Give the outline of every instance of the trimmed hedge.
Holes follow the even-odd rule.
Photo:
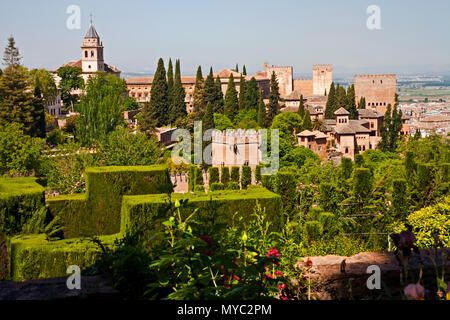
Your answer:
[[[211,185],[215,183],[219,183],[219,169],[216,167],[211,167],[208,169],[209,173],[209,185],[211,188]]]
[[[4,233],[10,236],[13,235],[20,234],[24,226],[34,213],[41,209],[45,204],[44,188],[36,182],[36,178],[26,177],[21,178],[0,178],[0,233]]]
[[[223,184],[221,183],[213,183],[211,186],[210,191],[216,191],[223,190],[225,189]]]
[[[217,205],[215,223],[225,223],[230,224],[234,215],[238,213],[236,218],[243,217],[241,223],[246,223],[253,213],[256,202],[260,202],[261,208],[266,208],[266,213],[268,218],[273,224],[271,229],[278,231],[282,224],[282,217],[279,209],[281,206],[281,197],[261,187],[257,187],[246,190],[238,191],[230,190],[218,191],[207,194],[194,193],[186,194],[175,193],[171,195],[172,201],[181,200],[189,200],[187,207],[181,209],[182,217],[186,217],[198,207],[197,217],[209,216],[211,213],[206,210],[211,200]],[[124,196],[121,215],[122,216],[121,229],[121,233],[132,232],[137,229],[145,226],[146,230],[147,238],[162,230],[162,223],[168,218],[163,215],[168,199],[167,195],[159,194],[152,195],[130,196]]]
[[[222,167],[221,170],[221,183],[224,184],[225,188],[227,188],[230,181],[230,171],[228,167]]]
[[[23,281],[33,279],[57,277],[67,276],[67,268],[71,265],[76,265],[83,269],[92,265],[101,254],[101,250],[99,246],[88,239],[69,239],[57,241],[48,241],[43,233],[38,235],[16,236],[10,239],[9,248],[9,262],[10,266],[9,270],[10,276],[13,281]],[[121,236],[118,234],[99,237],[99,240],[105,245],[109,247],[114,246],[114,241]]]
[[[229,183],[227,189],[230,190],[240,190],[239,184],[236,182],[233,181]]]
[[[251,167],[247,166],[242,166],[242,174],[241,181],[242,189],[246,189],[249,185],[251,185],[252,176],[252,172]]]
[[[86,168],[86,180],[87,190],[86,194],[66,195],[49,198],[47,202],[52,216],[59,216],[63,224],[64,238],[113,234],[120,231],[120,213],[123,195],[132,195],[162,193],[170,191],[172,187],[167,167],[163,165],[153,165],[155,166],[100,167]]]
[[[231,181],[236,182],[239,184],[240,180],[240,167],[234,166],[231,169]]]
[[[257,183],[262,182],[261,168],[264,166],[260,165],[256,165],[255,170],[255,182]]]

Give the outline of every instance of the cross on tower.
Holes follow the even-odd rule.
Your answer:
[[[90,22],[92,25],[92,14],[90,14]]]

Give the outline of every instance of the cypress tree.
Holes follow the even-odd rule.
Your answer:
[[[214,112],[217,113],[223,114],[224,112],[224,99],[222,90],[221,85],[221,81],[219,75],[217,75],[215,83],[216,95],[214,107]]]
[[[263,100],[262,93],[260,89],[259,94],[258,113],[258,124],[260,128],[266,128],[267,126],[267,121],[266,106]]]
[[[224,114],[233,122],[234,118],[238,111],[239,105],[237,94],[237,91],[235,86],[234,77],[232,73],[231,73],[229,78],[228,85],[225,97],[224,108]]]
[[[169,103],[168,98],[167,87],[166,74],[163,60],[161,57],[158,62],[157,70],[156,70],[151,89],[151,93],[150,106],[155,113],[157,121],[157,126],[163,126],[167,124],[169,119]],[[149,120],[147,119],[143,119],[144,122]]]
[[[245,65],[243,65],[243,69],[242,73],[244,76],[248,74],[247,73]]]
[[[194,90],[194,100],[193,104],[194,108],[194,113],[197,114],[201,113],[201,112],[203,108],[203,95],[204,79],[203,79],[201,66],[199,66],[197,70],[196,80]]]
[[[167,83],[168,101],[171,102],[172,100],[174,82],[173,67],[172,63],[171,58],[169,60],[167,72]]]
[[[366,104],[365,97],[361,97],[359,102],[358,105],[358,109],[364,109],[366,108]]]
[[[349,111],[350,115],[349,114],[349,119],[357,119],[357,110],[355,98],[355,91],[354,84],[352,84],[347,90],[347,110]]]
[[[230,172],[228,167],[222,167],[221,170],[221,183],[224,184],[225,187],[228,187],[228,184],[230,180]]]
[[[185,90],[183,86],[182,87],[181,77],[180,64],[180,60],[176,59],[176,65],[175,78],[172,91],[172,100],[170,116],[170,121],[173,125],[177,119],[185,117],[187,114],[185,102]]]
[[[214,128],[214,123],[213,108],[211,103],[209,102],[208,102],[205,113],[202,120],[203,128],[203,132],[207,131],[206,130]]]
[[[303,95],[301,95],[300,98],[300,102],[299,106],[298,113],[303,120],[305,113],[305,108],[303,100]]]
[[[34,93],[34,101],[32,105],[32,114],[33,122],[31,126],[31,135],[38,137],[45,138],[46,134],[45,113],[45,106],[39,85],[39,81],[40,80],[36,79]]]
[[[237,62],[234,70],[235,72],[239,72],[238,66]]]
[[[380,129],[381,140],[378,145],[378,148],[383,151],[388,151],[390,146],[389,137],[389,129],[391,126],[391,106],[392,105],[388,104],[387,109],[385,113],[384,119]]]
[[[246,104],[246,84],[245,77],[241,74],[240,78],[239,97],[239,111],[244,110],[246,107],[245,102]]]
[[[302,126],[302,130],[312,130],[313,127],[312,124],[310,116],[310,114],[309,110],[306,110],[304,116]]]
[[[330,89],[327,100],[325,112],[325,118],[328,119],[333,119],[335,118],[334,111],[338,109],[335,109],[336,101],[336,95],[334,82],[332,82],[330,88]]]
[[[268,110],[267,117],[268,125],[271,124],[274,118],[279,112],[280,108],[279,103],[280,96],[279,92],[279,88],[277,78],[275,72],[272,72],[270,83],[270,92],[269,97]]]
[[[347,110],[348,110],[347,103],[347,95],[344,87],[339,84],[337,84],[336,91],[336,104],[335,104],[333,113],[341,107]]]
[[[206,107],[207,106],[209,102],[213,108],[214,108],[217,97],[217,91],[216,86],[214,80],[212,67],[211,66],[210,71],[210,72],[206,79],[203,91],[203,103]]]
[[[257,110],[258,108],[258,94],[259,91],[258,86],[256,80],[253,76],[248,84],[247,88],[246,89],[246,109],[253,109]]]

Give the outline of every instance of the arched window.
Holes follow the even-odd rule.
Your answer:
[[[86,50],[85,52],[85,56],[87,59],[88,55],[88,52]]]

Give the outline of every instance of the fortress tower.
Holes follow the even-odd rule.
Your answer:
[[[275,72],[278,82],[279,88],[279,92],[282,97],[290,94],[293,90],[293,66],[278,66],[274,65],[270,66],[268,62],[264,62],[264,71],[267,78],[271,78],[272,72]]]
[[[313,68],[313,95],[322,95],[322,96],[329,92],[332,81],[332,65],[328,64],[326,65],[314,65]]]
[[[384,115],[389,104],[393,107],[395,103],[396,85],[396,74],[374,74],[372,75],[355,75],[354,81],[355,89],[355,95],[356,103],[359,103],[361,97],[365,97],[366,103],[366,109],[374,109]]]

